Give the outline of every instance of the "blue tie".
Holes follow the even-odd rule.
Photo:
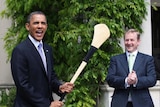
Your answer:
[[[40,55],[43,62],[44,67],[46,72],[47,72],[47,67],[45,54],[44,52],[42,43],[41,42],[38,46],[38,51]]]

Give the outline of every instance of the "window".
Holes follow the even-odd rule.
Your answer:
[[[153,55],[159,54],[160,52],[160,7],[157,7],[158,10],[154,10],[152,6],[151,9],[151,15],[152,29],[152,47],[153,51],[152,49]]]

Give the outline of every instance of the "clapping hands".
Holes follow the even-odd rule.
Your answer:
[[[128,74],[127,81],[128,84],[131,85],[138,83],[137,82],[137,75],[135,71],[132,71],[132,72]]]

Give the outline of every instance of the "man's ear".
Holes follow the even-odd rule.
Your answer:
[[[25,26],[28,31],[29,31],[29,23],[26,23]]]

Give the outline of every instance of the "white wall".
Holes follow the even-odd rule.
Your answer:
[[[143,22],[142,27],[144,32],[142,33],[141,40],[141,44],[139,48],[140,51],[150,55],[152,55],[152,40],[151,25],[151,7],[150,0],[145,0],[147,2],[148,1],[149,3],[147,7],[147,10],[148,14],[145,21],[144,19]]]
[[[10,62],[7,62],[7,54],[5,50],[4,49],[4,43],[3,39],[8,27],[10,27],[11,21],[12,20],[1,18],[0,19],[0,84],[8,84],[6,83],[10,84],[13,83],[13,82],[10,69]],[[5,7],[5,0],[0,0],[0,11],[4,9]]]

